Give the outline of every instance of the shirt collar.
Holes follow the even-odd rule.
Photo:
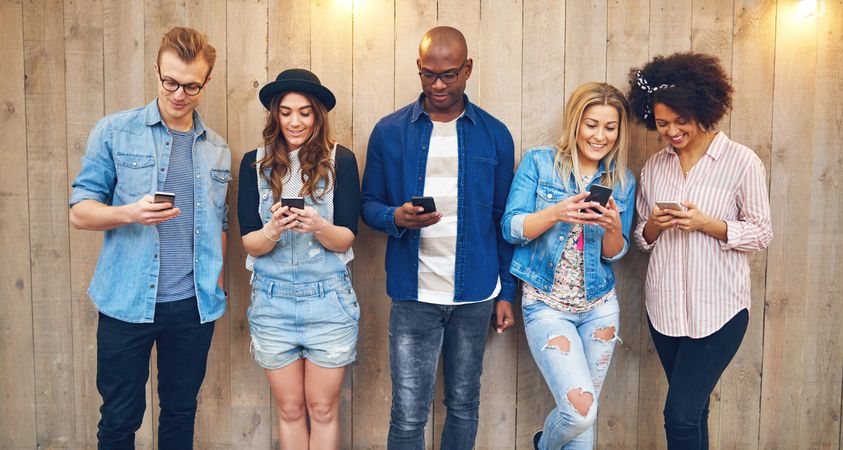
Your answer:
[[[411,117],[411,121],[415,122],[423,115],[429,118],[429,114],[423,108],[424,93],[421,93],[415,103],[414,103]],[[462,115],[468,119],[474,124],[476,124],[476,108],[469,100],[467,95],[463,94],[463,98],[465,106],[465,109]]]
[[[711,142],[710,142],[705,154],[709,157],[717,161],[723,153],[726,147],[724,140],[728,142],[728,138],[726,136],[722,131],[718,131],[715,135]],[[675,149],[672,145],[668,145],[667,152],[670,154],[677,156]]]
[[[163,126],[166,126],[160,114],[158,107],[158,99],[157,97],[144,108],[144,123],[148,126],[152,126],[159,123]],[[192,113],[194,125],[193,130],[195,135],[202,135],[206,131],[200,115],[198,111],[195,108]]]

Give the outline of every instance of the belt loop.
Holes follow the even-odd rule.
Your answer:
[[[272,298],[273,297],[273,293],[274,283],[272,282],[268,282],[267,290],[267,294],[268,298]]]

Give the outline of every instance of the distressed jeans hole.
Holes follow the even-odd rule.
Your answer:
[[[549,339],[545,348],[550,349],[555,349],[563,353],[566,353],[570,351],[570,341],[564,336],[557,336]]]
[[[593,394],[589,392],[584,392],[582,388],[573,388],[568,391],[567,398],[569,402],[579,414],[583,417],[587,416],[591,406],[593,403]]]

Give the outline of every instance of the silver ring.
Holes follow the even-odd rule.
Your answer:
[[[302,228],[303,226],[303,222],[299,220],[296,226],[298,227],[296,228]]]

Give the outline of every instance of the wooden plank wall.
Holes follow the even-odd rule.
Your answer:
[[[467,90],[472,99],[508,124],[516,143],[516,162],[531,147],[557,141],[566,95],[582,82],[603,79],[625,90],[627,71],[655,55],[689,49],[717,54],[734,80],[736,102],[720,128],[758,152],[768,171],[775,237],[770,249],[752,260],[753,312],[743,346],[713,394],[710,424],[712,448],[840,448],[843,371],[843,198],[841,138],[843,134],[843,0],[827,0],[825,17],[798,19],[792,0],[151,0],[0,0],[0,155],[0,247],[0,448],[94,448],[100,398],[95,390],[96,313],[85,292],[96,262],[102,235],[69,228],[65,205],[91,128],[102,115],[142,104],[154,97],[157,83],[152,68],[161,33],[178,24],[205,30],[219,55],[201,110],[207,123],[230,142],[235,173],[243,154],[257,145],[265,114],[257,99],[258,88],[287,66],[313,69],[338,97],[331,124],[339,141],[352,147],[363,170],[369,132],[378,118],[414,100],[420,90],[415,65],[418,41],[425,30],[440,23],[464,30],[475,65]],[[248,355],[248,279],[235,219],[229,235],[227,282],[232,295],[229,311],[217,324],[197,421],[196,448],[278,448],[276,416],[264,376]],[[597,441],[600,448],[665,448],[661,415],[666,383],[649,337],[641,292],[647,257],[634,249],[617,267],[622,310],[621,337],[602,395]],[[384,291],[384,236],[362,227],[352,268],[362,311],[357,363],[348,372],[342,392],[343,448],[384,448],[391,400],[387,338],[390,303]],[[484,371],[478,449],[527,448],[553,402],[518,327],[501,337],[490,332]],[[630,163],[635,171],[664,144],[657,135],[636,126]],[[148,390],[150,409],[137,436],[138,448],[156,448],[156,399],[153,381]],[[427,433],[428,448],[436,449],[444,420],[440,382]],[[236,211],[236,181],[230,188],[231,211]]]

